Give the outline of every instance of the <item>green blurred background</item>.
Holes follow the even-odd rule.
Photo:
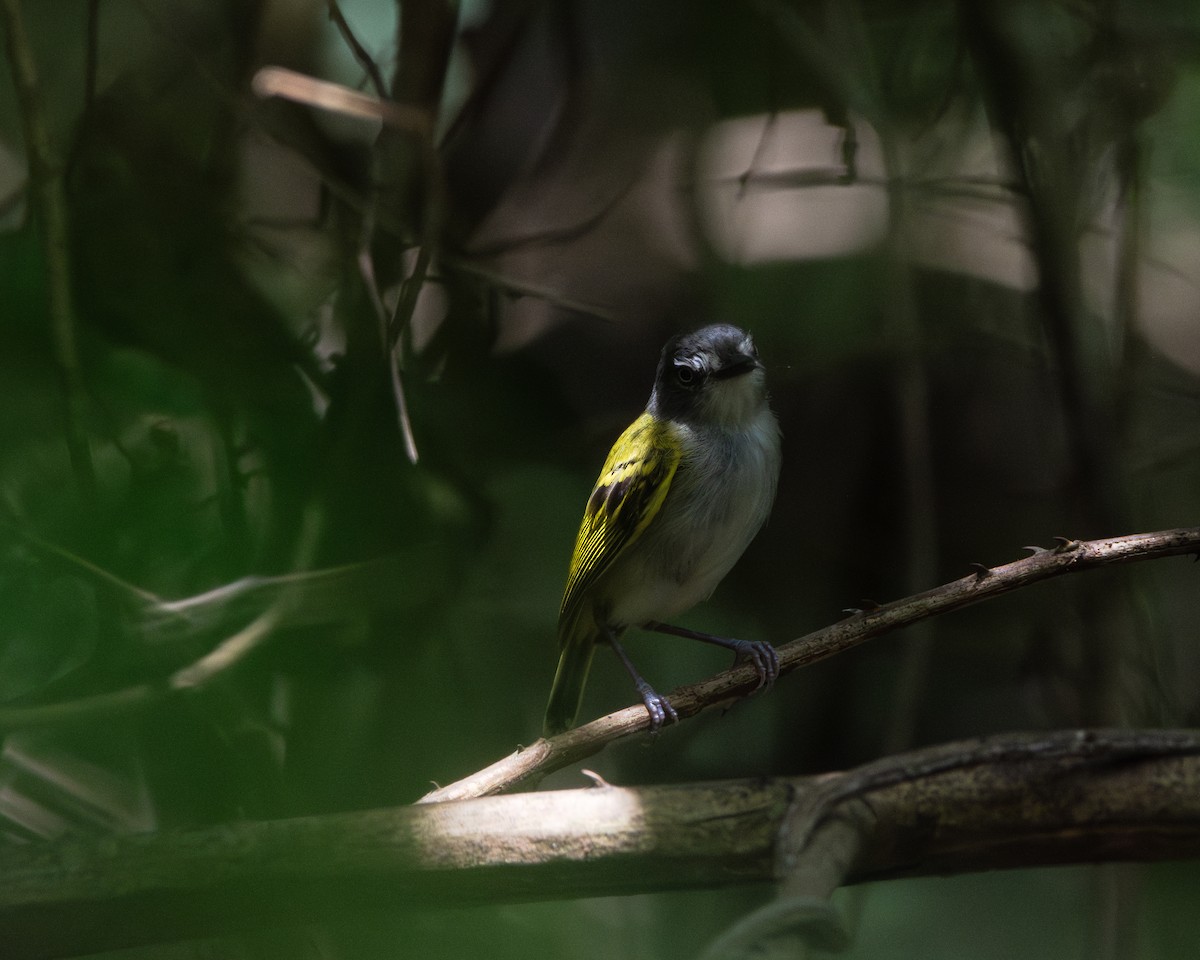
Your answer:
[[[340,8],[396,99],[436,111],[441,176],[431,178],[409,136],[363,121],[251,94],[256,69],[274,64],[369,91],[371,83],[319,0],[23,0],[24,22],[40,77],[38,105],[67,202],[68,248],[47,261],[10,70],[0,85],[0,436],[0,824],[9,842],[153,831],[407,803],[536,739],[554,665],[557,605],[580,511],[609,444],[646,401],[660,345],[672,333],[721,319],[755,333],[786,442],[779,498],[769,524],[715,595],[684,622],[711,632],[782,642],[840,618],[844,609],[901,597],[1065,536],[1086,538],[1195,524],[1200,497],[1200,9],[1195,2],[717,2],[713,0],[413,3],[384,0],[344,0]],[[1184,726],[1197,724],[1196,569],[1178,559],[1040,585],[869,645],[784,679],[771,694],[596,756],[590,766],[618,785],[843,769],[908,747],[1013,730],[1095,725]],[[1045,870],[888,884],[838,894],[858,933],[853,958],[1194,957],[1200,937],[1195,867]],[[350,919],[329,929],[127,951],[121,957],[689,957],[772,892],[757,888]],[[288,611],[263,648],[200,690],[112,711],[95,698],[159,681],[280,604]],[[630,639],[631,654],[660,691],[724,667],[721,652],[651,635]],[[386,312],[394,310],[423,240],[434,256],[403,329],[381,330],[359,257],[369,251]],[[599,656],[584,705],[589,718],[631,703],[634,694],[615,659]],[[76,358],[65,350],[48,308],[56,267],[69,271]],[[388,357],[395,356],[419,461],[406,455]],[[546,787],[584,786],[578,771],[562,771]]]

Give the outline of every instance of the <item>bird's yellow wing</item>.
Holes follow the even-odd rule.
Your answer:
[[[644,414],[630,425],[613,446],[589,498],[577,537],[560,612],[560,634],[564,624],[572,622],[588,589],[644,531],[661,508],[682,456],[682,448],[670,425]]]

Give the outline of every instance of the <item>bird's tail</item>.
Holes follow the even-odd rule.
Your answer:
[[[551,736],[573,727],[579,710],[586,680],[595,648],[596,638],[596,628],[586,618],[577,617],[574,622],[566,625],[566,629],[560,631],[561,653],[545,715],[543,736]]]

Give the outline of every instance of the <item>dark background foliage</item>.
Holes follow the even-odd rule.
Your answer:
[[[644,403],[661,343],[673,332],[722,319],[756,334],[786,441],[779,498],[770,523],[713,598],[685,621],[712,632],[782,642],[840,617],[842,609],[900,597],[1062,536],[1090,538],[1194,523],[1200,498],[1200,123],[1200,10],[1188,0],[1028,3],[525,2],[460,5],[347,0],[342,9],[395,100],[436,113],[440,175],[433,176],[407,132],[250,93],[255,70],[270,63],[368,90],[370,82],[319,2],[23,2],[42,111],[66,194],[77,359],[65,354],[47,306],[54,278],[27,173],[16,94],[0,84],[0,304],[4,325],[0,467],[0,822],[10,842],[181,828],[405,803],[536,738],[553,668],[556,609],[578,515],[607,446]],[[914,745],[1013,729],[1197,723],[1196,572],[1178,561],[1054,582],[870,645],[785,679],[773,693],[597,757],[593,767],[615,784],[835,770]],[[1038,871],[883,885],[844,901],[861,918],[854,957],[1188,956],[1196,941],[1194,867]],[[350,920],[342,927],[121,954],[261,956],[689,956],[770,891],[735,890]],[[199,689],[166,695],[153,686],[271,609],[288,611],[259,650]],[[630,647],[661,690],[724,667],[721,652],[649,635]],[[583,708],[590,717],[631,702],[627,678],[601,655]],[[382,332],[360,266],[363,251],[401,328]],[[395,355],[419,461],[408,458],[387,356]],[[431,254],[425,286],[400,285]],[[151,690],[127,710],[106,695]],[[68,455],[71,432],[86,438],[87,459]],[[569,771],[547,785],[581,785]]]

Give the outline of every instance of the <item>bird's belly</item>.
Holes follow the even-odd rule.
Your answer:
[[[691,562],[684,570],[667,556],[662,564],[632,563],[620,570],[614,570],[612,595],[621,598],[614,606],[611,616],[612,622],[623,625],[637,625],[651,620],[668,621],[687,611],[709,597],[743,552],[748,541],[748,537],[718,536],[704,552],[692,554]]]
[[[669,620],[689,610],[702,600],[706,600],[740,556],[745,545],[738,544],[736,550],[711,548],[698,558],[684,578],[679,577],[671,564],[652,568],[646,563],[627,563],[623,569],[613,571],[612,595],[621,599],[613,606],[611,617],[613,624],[628,625],[645,623],[649,620]]]

